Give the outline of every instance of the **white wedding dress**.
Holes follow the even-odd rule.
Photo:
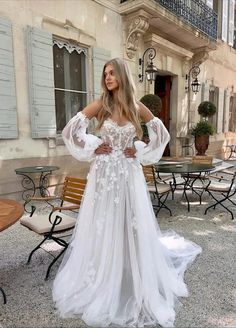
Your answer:
[[[160,231],[152,206],[140,163],[147,164],[157,162],[160,158],[169,139],[169,134],[160,120],[156,117],[147,123],[150,139],[148,146],[140,141],[135,142],[138,156],[134,159],[126,158],[123,153],[124,148],[132,146],[135,135],[135,128],[130,122],[122,127],[110,119],[106,120],[101,129],[101,138],[85,133],[89,120],[80,112],[68,123],[63,132],[65,142],[72,155],[79,160],[92,161],[85,193],[78,219],[76,228],[53,285],[53,298],[61,317],[71,317],[77,315],[89,326],[105,327],[111,325],[119,325],[123,327],[140,327],[158,324],[164,327],[171,327],[174,323],[177,298],[188,294],[186,286],[183,280],[183,274],[187,267],[201,251],[200,247],[193,243],[184,239],[173,232],[163,235]],[[110,155],[95,155],[94,151],[103,141],[110,144],[113,150]]]

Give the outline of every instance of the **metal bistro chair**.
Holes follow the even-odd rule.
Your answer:
[[[229,206],[226,206],[226,202],[230,203],[236,207],[236,203],[232,200],[233,197],[236,193],[236,186],[235,182],[236,178],[236,170],[235,172],[231,172],[231,171],[226,170],[221,172],[225,173],[226,175],[230,175],[233,177],[229,180],[222,177],[216,182],[210,181],[209,182],[205,189],[214,200],[215,202],[211,205],[206,208],[204,214],[206,214],[209,209],[213,208],[215,209],[217,205],[220,205],[230,213],[233,221],[234,217],[233,213],[230,209]],[[220,195],[220,199],[216,197],[216,194]],[[220,181],[225,181],[224,180],[228,182],[222,182]]]
[[[36,207],[32,205],[32,209],[30,217],[25,217],[20,220],[21,224],[37,234],[41,235],[45,238],[33,249],[29,255],[27,263],[29,263],[35,251],[42,247],[45,242],[51,239],[63,248],[58,255],[54,257],[47,270],[45,280],[48,278],[51,269],[53,265],[61,256],[65,251],[68,246],[68,242],[65,238],[71,235],[71,233],[76,223],[75,212],[74,216],[63,213],[62,211],[74,211],[79,209],[83,198],[83,194],[85,189],[87,180],[85,179],[80,179],[72,177],[66,177],[64,181],[63,189],[60,197],[34,197],[27,202],[33,201],[45,201],[52,206],[51,211],[47,214],[34,214]],[[54,206],[47,202],[60,198],[60,206]],[[69,205],[66,203],[71,203],[74,205]],[[48,251],[51,255],[53,254],[49,251]]]
[[[236,156],[235,157],[236,151],[236,145],[234,144],[230,144],[232,145],[228,145],[224,146],[226,147],[226,157],[225,159],[227,160],[233,158],[235,158]]]
[[[205,189],[209,182],[209,172],[202,172],[200,173],[194,173],[184,174],[186,173],[181,174],[181,177],[188,180],[188,185],[189,187],[192,191],[193,192],[199,196],[199,201],[201,205],[202,199],[203,194],[205,190]],[[211,156],[201,156],[197,155],[192,157],[192,163],[195,164],[205,164],[212,165],[213,161],[213,157]]]
[[[0,287],[0,292],[2,293],[3,299],[3,303],[6,304],[7,302],[6,294],[5,293],[3,289],[3,288]]]
[[[172,217],[172,213],[170,209],[165,203],[168,196],[171,191],[172,193],[171,181],[169,184],[165,183],[158,183],[157,180],[155,169],[153,165],[150,165],[146,166],[142,166],[144,175],[147,185],[149,193],[153,196],[152,203],[154,211],[156,216],[162,208],[163,208],[169,211],[170,215]],[[157,200],[157,203],[154,201]]]

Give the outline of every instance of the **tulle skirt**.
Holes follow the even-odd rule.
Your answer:
[[[89,326],[105,327],[111,325],[119,325],[123,327],[141,327],[148,325],[159,324],[164,327],[173,327],[175,318],[175,308],[177,304],[177,298],[189,295],[183,279],[184,271],[201,251],[200,247],[171,231],[166,234],[161,234],[153,209],[140,164],[136,160],[121,158],[119,160],[109,161],[107,156],[98,156],[91,166],[84,198],[79,214],[77,224],[72,239],[64,257],[53,285],[53,299],[61,317],[68,317],[79,316]]]

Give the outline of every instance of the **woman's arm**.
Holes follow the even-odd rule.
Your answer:
[[[79,112],[69,121],[65,127],[62,132],[63,139],[66,145],[72,156],[81,161],[90,161],[94,159],[96,149],[102,144],[102,140],[95,136],[91,134],[87,134],[86,131],[89,123],[89,119],[96,117],[102,105],[100,100],[96,100],[88,105],[83,110]]]
[[[169,133],[160,119],[154,116],[148,108],[140,102],[138,103],[139,107],[140,115],[142,121],[146,122],[148,130],[150,142],[146,145],[143,141],[136,141],[134,144],[137,151],[136,155],[140,161],[144,165],[148,165],[153,164],[158,162],[162,156],[166,146],[170,139]]]
[[[92,119],[93,117],[97,117],[98,113],[102,107],[102,103],[101,100],[96,100],[86,106],[81,112],[89,119]]]
[[[141,121],[146,123],[150,121],[150,120],[154,118],[154,115],[152,113],[144,104],[139,101],[138,104],[139,108],[139,112],[141,120]]]

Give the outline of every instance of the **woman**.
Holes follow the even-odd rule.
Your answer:
[[[169,140],[169,134],[161,121],[157,118],[142,104],[136,101],[134,95],[134,86],[127,64],[119,59],[113,59],[104,65],[102,80],[103,93],[100,100],[93,102],[71,119],[63,131],[63,138],[72,155],[79,160],[92,161],[87,185],[76,228],[69,246],[53,285],[53,297],[61,316],[66,317],[78,315],[90,326],[104,327],[112,324],[129,327],[159,324],[168,327],[173,326],[175,315],[174,309],[178,296],[187,296],[187,289],[183,279],[183,274],[187,266],[201,250],[198,246],[176,235],[163,236],[160,231],[154,214],[140,163],[145,164],[155,163],[160,159]],[[85,133],[90,119],[94,117],[98,118],[101,139]],[[139,120],[146,122],[148,128],[150,140],[148,145],[140,141],[133,142],[134,138],[143,136]]]

